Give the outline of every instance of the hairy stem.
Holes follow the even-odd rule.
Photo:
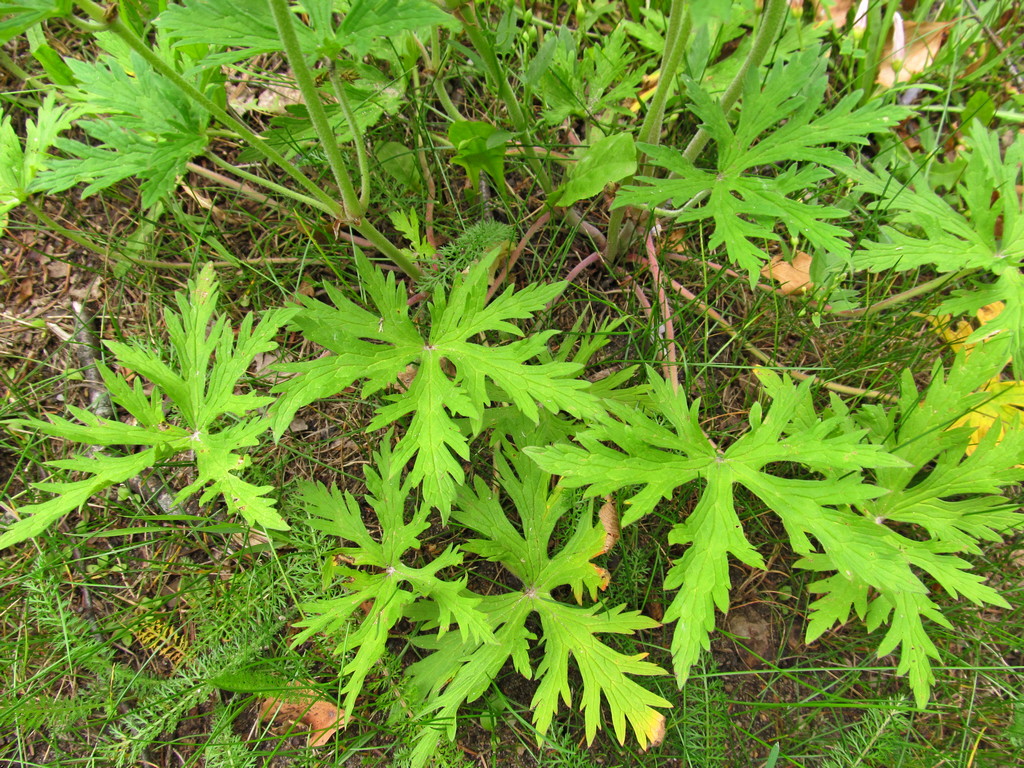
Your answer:
[[[473,4],[466,4],[461,10],[461,17],[465,31],[498,90],[498,94],[505,105],[514,128],[525,138],[532,136],[529,124],[491,45],[481,29]],[[530,141],[524,141],[524,154],[531,169],[545,194],[549,197],[553,189],[551,179],[534,152]]]
[[[368,207],[370,190],[369,185],[370,174],[369,173],[367,156],[362,133],[357,121],[355,113],[344,90],[344,84],[336,66],[332,61],[329,72],[333,91],[353,135],[353,143],[355,147],[360,177],[360,190],[358,203],[361,210],[365,211]]]
[[[333,216],[337,213],[337,209],[327,206],[320,201],[241,169],[235,166],[212,152],[206,152],[203,156],[213,163],[227,171],[251,183],[262,187],[294,200],[318,209]],[[227,186],[232,186],[236,183],[220,174],[204,169],[189,162],[188,167],[198,173]]]
[[[654,144],[659,144],[667,101],[674,89],[676,77],[683,60],[685,45],[689,38],[692,24],[685,0],[673,0],[670,10],[658,84],[639,132],[639,142]],[[612,261],[624,250],[625,244],[621,235],[623,222],[629,208],[620,208],[612,211],[609,222],[605,258]],[[637,175],[642,176],[650,173],[650,166],[644,162],[633,176],[621,183],[630,183]]]
[[[748,72],[761,64],[774,41],[785,19],[786,10],[788,6],[786,0],[767,0],[762,16],[762,20],[750,51],[722,97],[720,102],[723,113],[727,114],[738,99],[744,86]],[[711,137],[705,128],[700,128],[693,137],[682,154],[684,159],[694,162]]]
[[[316,134],[324,151],[342,199],[343,217],[348,223],[362,218],[366,208],[361,206],[351,179],[345,166],[338,143],[331,128],[311,71],[306,63],[287,0],[268,0],[278,34],[302,96]],[[350,126],[356,136],[356,129]]]

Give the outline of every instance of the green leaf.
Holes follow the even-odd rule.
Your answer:
[[[952,199],[943,198],[921,180],[905,187],[894,179],[859,173],[859,190],[879,197],[872,207],[885,212],[892,224],[882,227],[879,241],[865,241],[853,257],[854,267],[877,272],[890,269],[908,270],[930,265],[942,273],[967,270],[979,273],[977,284],[959,288],[937,310],[944,313],[973,314],[981,307],[1000,300],[1007,304],[1001,315],[969,339],[977,342],[981,336],[1001,331],[1010,336],[1016,377],[1024,379],[1024,196],[1020,191],[1024,143],[1019,137],[1002,153],[997,134],[979,128],[969,135],[966,165],[956,185]]]
[[[100,119],[80,120],[76,123],[95,142],[89,144],[68,139],[55,139],[56,146],[71,157],[49,160],[47,169],[39,174],[32,191],[59,192],[83,182],[87,183],[82,196],[87,196],[131,176],[141,178],[142,204],[147,208],[172,191],[189,160],[206,150],[207,145],[206,128],[211,116],[180,92],[171,82],[156,73],[144,59],[132,51],[126,62],[105,54],[94,63],[65,59],[79,84],[65,93],[74,101],[78,114],[101,115]]]
[[[386,397],[390,402],[379,409],[368,429],[374,430],[408,419],[404,435],[395,448],[393,472],[397,473],[411,461],[410,483],[423,484],[424,501],[446,513],[464,476],[459,459],[468,460],[470,437],[480,433],[485,410],[496,402],[511,402],[536,424],[541,408],[579,417],[601,411],[597,399],[587,391],[589,384],[574,378],[581,365],[563,362],[529,363],[544,351],[550,332],[502,344],[485,345],[471,340],[483,333],[522,334],[511,320],[525,319],[542,309],[562,291],[563,284],[534,285],[518,292],[507,290],[485,305],[490,264],[498,253],[497,249],[457,279],[448,296],[438,295],[429,307],[430,323],[425,335],[411,320],[404,287],[396,283],[393,273],[386,277],[361,256],[356,259],[361,281],[376,310],[369,313],[332,288],[327,288],[335,307],[310,299],[294,319],[306,337],[336,354],[314,361],[280,366],[281,370],[300,374],[274,388],[283,394],[272,409],[273,431],[280,436],[300,406],[338,393],[362,378],[364,398],[399,382],[401,376],[416,372],[406,392]]]
[[[375,156],[381,168],[410,191],[419,192],[422,186],[422,173],[416,163],[414,151],[397,142],[387,141],[375,146]]]
[[[393,37],[405,31],[425,29],[443,25],[455,28],[459,26],[456,19],[428,0],[403,0],[400,4],[390,0],[355,0],[338,29],[337,38],[338,44],[348,49],[357,57],[363,57],[372,51],[377,39],[383,37]]]
[[[171,38],[176,46],[207,45],[217,48],[226,47],[231,51],[212,53],[203,60],[207,66],[221,66],[231,64],[261,54],[276,52],[283,50],[268,4],[264,1],[240,4],[231,0],[185,0],[180,4],[169,5],[157,18],[154,24]],[[310,53],[316,50],[316,39],[309,27],[295,18],[293,24],[303,50]]]
[[[62,517],[78,508],[96,494],[113,485],[123,482],[156,463],[161,458],[154,447],[135,454],[118,457],[95,454],[90,458],[84,457],[60,462],[59,466],[67,470],[89,472],[92,476],[86,479],[72,482],[35,483],[33,487],[46,492],[51,492],[56,495],[47,501],[22,507],[17,510],[20,519],[0,535],[0,550],[39,535]]]
[[[598,640],[597,635],[603,633],[629,634],[659,626],[657,622],[637,612],[624,612],[622,607],[600,612],[597,605],[585,610],[551,601],[536,604],[544,632],[544,657],[537,670],[540,683],[531,704],[534,709],[534,723],[540,733],[545,733],[559,707],[559,697],[569,707],[573,702],[568,673],[569,658],[573,658],[582,679],[580,706],[585,716],[585,730],[588,743],[592,743],[602,719],[602,696],[608,707],[616,737],[621,745],[625,743],[627,719],[641,749],[660,743],[664,735],[665,717],[655,709],[671,707],[670,703],[632,680],[630,676],[658,676],[666,673],[656,665],[642,660],[647,654],[628,656],[618,652]]]
[[[817,115],[827,86],[826,59],[813,47],[772,68],[762,82],[762,74],[751,70],[745,83],[742,109],[735,130],[730,126],[719,104],[691,80],[686,91],[693,100],[693,108],[716,145],[717,157],[714,170],[702,170],[675,149],[640,144],[652,163],[666,169],[678,178],[668,180],[642,177],[637,184],[622,187],[613,206],[660,206],[670,199],[677,210],[670,214],[679,222],[711,220],[715,223],[709,246],[724,246],[730,258],[749,273],[754,283],[765,260],[765,241],[780,239],[775,226],[783,223],[792,239],[801,238],[825,253],[847,254],[849,231],[829,222],[848,215],[840,207],[816,205],[806,199],[806,191],[852,166],[839,146],[867,143],[869,134],[893,128],[908,111],[873,101],[861,107],[859,91],[846,96],[824,114]]]
[[[316,614],[296,624],[303,628],[294,641],[297,645],[320,631],[341,636],[341,643],[336,652],[351,654],[342,672],[347,676],[342,707],[351,714],[367,676],[382,656],[391,629],[418,599],[433,603],[440,638],[454,624],[458,624],[461,641],[484,645],[494,642],[492,629],[479,607],[482,600],[465,589],[466,578],[445,582],[436,573],[462,564],[462,554],[450,548],[425,566],[415,568],[403,562],[409,550],[420,548],[418,537],[430,525],[427,521],[428,507],[420,507],[406,523],[405,508],[411,483],[390,481],[394,470],[389,434],[375,460],[381,472],[368,467],[364,472],[369,495],[365,498],[380,523],[380,542],[367,531],[362,511],[352,494],[307,483],[301,485],[301,501],[310,514],[312,526],[354,543],[340,549],[340,554],[358,568],[336,567],[334,571],[346,577],[346,594],[339,598],[303,605],[303,609]],[[354,628],[352,614],[361,605],[369,604],[365,617]]]
[[[114,406],[124,409],[138,420],[137,426],[100,418],[87,411],[68,405],[78,423],[56,416],[49,421],[19,420],[11,425],[93,446],[149,446],[146,450],[118,457],[97,452],[50,464],[57,469],[88,473],[92,477],[72,482],[53,481],[33,485],[39,490],[55,494],[55,498],[19,509],[26,517],[0,536],[0,546],[8,546],[38,534],[96,494],[178,454],[194,451],[197,473],[195,480],[176,494],[176,504],[201,491],[200,504],[221,496],[230,511],[241,515],[246,521],[274,529],[287,529],[287,525],[274,509],[274,501],[266,496],[273,487],[252,485],[238,475],[248,464],[248,457],[236,451],[257,444],[257,437],[270,426],[262,417],[245,418],[248,413],[268,403],[271,398],[235,392],[255,356],[276,348],[273,338],[294,310],[268,311],[254,329],[252,315],[244,317],[236,335],[223,317],[215,317],[218,292],[213,267],[208,265],[189,286],[189,294],[177,294],[179,314],[167,309],[164,317],[174,357],[169,363],[143,343],[106,342],[123,367],[148,378],[155,386],[148,398],[138,378],[133,386],[104,366],[98,366]],[[163,401],[166,394],[177,413],[166,414]],[[221,430],[216,427],[226,416],[236,420]]]
[[[524,456],[505,446],[495,454],[503,499],[480,480],[473,491],[462,489],[451,517],[481,536],[466,543],[465,549],[502,564],[523,587],[484,598],[481,607],[494,631],[495,643],[488,645],[447,637],[419,635],[416,645],[434,652],[408,669],[414,685],[426,699],[422,715],[435,725],[420,737],[428,746],[417,746],[415,756],[426,757],[441,728],[453,738],[458,707],[481,696],[509,657],[520,674],[531,676],[528,652],[533,635],[525,628],[529,616],[536,612],[543,628],[544,656],[536,671],[540,684],[532,701],[534,726],[544,735],[561,706],[578,704],[585,714],[587,740],[592,741],[601,723],[602,700],[608,709],[617,739],[625,741],[627,721],[641,747],[660,741],[665,718],[657,709],[671,706],[669,702],[638,684],[632,676],[663,675],[663,669],[642,660],[644,655],[626,656],[603,643],[597,636],[608,633],[627,635],[659,626],[654,620],[619,607],[608,609],[600,605],[576,607],[557,602],[552,592],[566,585],[581,599],[584,588],[593,595],[602,584],[601,573],[591,560],[602,551],[605,529],[594,522],[589,508],[577,516],[573,497],[560,489],[550,490],[550,478]],[[577,699],[570,685],[570,660],[578,671],[583,684]]]
[[[576,435],[579,445],[524,449],[544,470],[561,475],[565,487],[587,487],[586,496],[612,493],[628,486],[644,486],[630,499],[621,523],[628,524],[651,512],[660,499],[671,498],[679,487],[700,479],[703,487],[694,510],[671,530],[670,543],[688,547],[670,570],[665,587],[680,589],[665,614],[667,620],[678,622],[671,641],[676,675],[683,682],[702,649],[709,648],[709,635],[715,625],[715,610],[728,611],[731,556],[751,567],[764,568],[763,559],[743,535],[743,523],[735,502],[736,486],[743,486],[782,516],[799,552],[811,546],[796,521],[828,514],[833,505],[874,498],[883,492],[866,484],[852,470],[868,467],[903,466],[905,461],[882,451],[881,447],[858,444],[862,433],[836,433],[837,422],[806,418],[811,406],[809,386],[780,383],[772,390],[773,404],[765,415],[758,404],[750,411],[750,429],[723,451],[713,447],[698,427],[698,404],[690,405],[651,373],[652,406],[667,423],[663,425],[633,407],[614,407],[615,419],[591,426]],[[811,471],[846,475],[841,479],[795,479],[779,477],[765,468],[780,463],[805,465]],[[794,419],[802,414],[805,425],[795,430]]]
[[[457,152],[451,160],[466,170],[473,185],[477,185],[480,171],[486,171],[496,182],[504,183],[504,159],[507,141],[511,138],[511,134],[488,123],[476,121],[455,121],[449,125],[448,137]]]
[[[573,115],[589,121],[599,121],[605,111],[628,115],[630,110],[622,104],[634,96],[642,76],[642,69],[633,65],[634,57],[626,40],[626,25],[620,24],[600,43],[588,39],[583,51],[567,27],[561,27],[557,36],[549,36],[531,64],[524,79],[527,83],[534,84],[545,106],[542,116],[543,122],[549,126],[559,125]]]
[[[636,151],[632,135],[628,133],[619,133],[600,139],[582,152],[577,161],[571,168],[568,177],[555,204],[561,206],[568,206],[582,199],[591,197],[603,191],[607,185],[632,175],[636,169]]]
[[[36,177],[51,161],[48,152],[60,133],[70,128],[76,113],[75,109],[58,104],[55,97],[51,94],[45,97],[35,114],[35,119],[25,120],[25,139],[24,146],[15,131],[10,116],[4,115],[0,120],[0,223],[6,214],[22,202],[37,188]]]
[[[73,4],[71,0],[6,0],[1,9],[4,17],[0,22],[0,45],[5,44],[13,38],[23,33],[31,27],[50,18],[70,15]]]

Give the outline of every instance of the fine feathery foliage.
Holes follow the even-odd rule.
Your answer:
[[[268,494],[272,486],[255,486],[238,475],[249,463],[248,456],[237,451],[256,444],[269,425],[265,418],[248,415],[273,399],[253,393],[235,394],[235,389],[256,356],[276,348],[275,335],[293,311],[284,308],[267,312],[256,326],[252,314],[246,315],[235,334],[225,315],[214,318],[218,296],[213,267],[208,265],[190,286],[190,293],[177,296],[178,312],[169,309],[163,314],[173,355],[170,361],[141,343],[105,342],[108,348],[118,359],[120,366],[148,379],[154,385],[147,396],[140,377],[130,386],[123,375],[97,364],[113,406],[122,409],[136,421],[135,425],[98,417],[90,411],[68,404],[74,421],[52,414],[49,421],[26,419],[10,421],[11,428],[55,436],[92,447],[74,458],[50,462],[54,468],[89,475],[78,481],[55,479],[33,485],[53,498],[17,509],[21,519],[0,535],[0,547],[6,547],[37,535],[95,495],[177,455],[186,453],[194,455],[196,478],[177,493],[176,504],[199,492],[201,504],[221,495],[229,511],[241,515],[247,522],[275,529],[288,528]],[[144,446],[142,450],[117,455],[99,450],[98,446]],[[165,396],[174,407],[168,412],[164,404]]]

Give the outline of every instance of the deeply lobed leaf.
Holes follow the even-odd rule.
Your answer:
[[[19,513],[29,515],[10,527],[0,538],[2,548],[37,535],[62,516],[69,513],[96,494],[182,452],[194,452],[198,477],[176,495],[177,503],[200,491],[200,504],[221,496],[230,511],[241,515],[247,522],[278,530],[288,528],[267,495],[273,487],[252,485],[238,475],[248,465],[248,457],[236,451],[256,444],[257,438],[269,426],[262,418],[245,418],[249,412],[266,404],[269,399],[252,393],[236,394],[235,389],[256,355],[275,349],[274,335],[293,310],[268,311],[254,329],[251,314],[242,321],[236,336],[223,316],[214,320],[218,294],[213,268],[209,264],[190,286],[189,296],[178,294],[179,314],[169,310],[164,314],[174,358],[167,362],[152,350],[138,343],[106,342],[123,367],[148,378],[155,385],[148,398],[139,379],[130,387],[125,379],[102,365],[97,366],[110,394],[111,403],[136,418],[136,426],[101,418],[80,408],[68,406],[78,423],[56,416],[49,422],[32,419],[14,421],[14,425],[92,446],[150,446],[147,450],[123,456],[109,455],[96,450],[67,461],[52,462],[53,467],[90,473],[85,481],[36,483],[37,489],[57,494],[54,499],[22,508]],[[221,430],[215,427],[226,416],[241,419]],[[163,401],[165,393],[177,412],[166,413]]]
[[[367,429],[379,429],[409,417],[405,433],[394,449],[393,477],[411,463],[409,482],[422,485],[425,501],[446,514],[464,475],[460,461],[468,461],[470,439],[482,430],[484,411],[496,402],[508,401],[536,424],[541,408],[580,417],[600,411],[597,398],[588,391],[588,383],[575,378],[581,365],[557,361],[529,363],[543,352],[552,331],[503,344],[486,345],[472,339],[482,333],[523,334],[511,321],[529,318],[560,294],[563,284],[534,285],[516,293],[510,288],[487,304],[486,294],[490,263],[498,254],[496,250],[458,279],[447,296],[439,295],[429,307],[430,327],[424,334],[410,318],[404,287],[397,284],[393,274],[386,277],[361,256],[356,258],[361,281],[376,311],[367,311],[330,288],[334,308],[310,298],[294,319],[306,337],[335,353],[329,358],[280,366],[281,370],[299,374],[274,389],[283,394],[273,408],[273,430],[279,436],[302,405],[336,394],[363,378],[363,397],[397,385],[401,377],[414,370],[416,374],[403,393],[386,397],[392,402],[381,407]]]

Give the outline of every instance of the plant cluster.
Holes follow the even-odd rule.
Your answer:
[[[645,684],[669,670],[615,642],[670,624],[672,673],[684,684],[731,604],[732,566],[766,570],[765,556],[749,529],[769,513],[794,557],[792,568],[814,574],[804,640],[811,642],[855,619],[880,636],[878,655],[895,654],[919,708],[927,705],[940,655],[933,626],[951,624],[939,593],[980,605],[1010,607],[967,559],[1024,523],[1006,495],[1024,476],[1017,381],[1024,356],[1024,211],[1020,189],[1024,141],[1006,145],[979,121],[968,124],[956,170],[936,166],[908,176],[893,150],[871,164],[854,161],[849,148],[876,145],[913,111],[857,89],[822,109],[831,80],[821,32],[787,20],[785,1],[766,0],[754,34],[732,56],[720,57],[716,34],[737,23],[708,4],[676,2],[643,30],[624,23],[581,53],[587,19],[543,36],[512,6],[490,30],[473,3],[385,2],[181,0],[148,15],[132,4],[105,8],[89,0],[23,0],[0,17],[0,43],[25,34],[44,74],[32,80],[48,91],[17,131],[10,115],[0,123],[0,214],[23,204],[45,217],[32,198],[82,185],[83,197],[134,177],[144,209],[152,211],[173,193],[185,171],[226,174],[253,199],[291,201],[329,217],[359,245],[341,268],[356,290],[326,281],[316,296],[233,320],[221,313],[214,267],[206,264],[164,316],[167,344],[106,342],[118,368],[96,365],[117,414],[108,418],[68,404],[70,414],[10,421],[16,433],[58,437],[85,446],[76,457],[59,461],[0,537],[0,549],[29,540],[104,491],[172,460],[193,466],[174,503],[193,498],[285,542],[291,526],[308,526],[339,540],[323,569],[323,596],[302,604],[295,645],[325,636],[343,663],[338,704],[353,718],[399,630],[415,650],[392,716],[416,723],[411,765],[427,765],[443,737],[454,741],[459,713],[510,670],[533,681],[532,725],[544,738],[562,707],[581,710],[588,743],[606,725],[621,744],[629,733],[642,749],[662,742],[670,702]],[[586,367],[610,340],[614,325],[574,344],[560,336],[545,314],[567,288],[566,280],[499,289],[496,275],[513,261],[508,224],[477,224],[448,248],[434,249],[414,208],[392,213],[388,223],[411,245],[401,248],[374,207],[374,161],[406,190],[423,188],[413,150],[393,142],[368,153],[366,131],[401,107],[398,95],[418,84],[418,65],[428,64],[448,121],[446,150],[477,187],[508,196],[506,163],[515,156],[552,214],[580,222],[579,202],[608,194],[612,202],[601,257],[620,269],[633,231],[643,231],[649,271],[664,293],[652,223],[679,222],[755,284],[774,251],[811,253],[815,308],[850,318],[879,313],[956,281],[937,311],[950,316],[988,314],[961,335],[951,361],[901,375],[897,392],[876,403],[817,397],[816,380],[755,367],[759,391],[742,425],[722,440],[704,432],[702,404],[678,385],[669,349],[666,377],[646,362],[591,381]],[[359,494],[324,483],[300,482],[291,504],[282,488],[251,482],[252,448],[280,440],[303,408],[354,390],[374,408],[364,432],[378,443]],[[611,577],[601,564],[624,529],[657,515],[672,519],[664,618],[601,599]],[[259,132],[228,103],[226,71],[265,54],[283,54],[301,99]],[[461,52],[504,107],[503,123],[464,119],[445,89],[443,53]],[[260,393],[248,373],[257,358],[275,350],[286,327],[323,354],[270,366],[279,383]],[[56,54],[39,31],[59,19],[90,31],[99,53],[92,61]],[[927,269],[929,282],[872,304],[857,291],[864,274]],[[642,88],[636,46],[658,51],[661,78],[638,126],[630,102]],[[537,130],[583,120],[584,140],[571,157],[542,149]],[[663,143],[664,121],[672,111],[694,130],[684,149]],[[438,526],[458,534],[442,552],[423,546]],[[887,222],[869,237],[857,235],[860,214]],[[224,136],[245,148],[237,161],[217,151]],[[819,190],[837,178],[856,205]],[[372,248],[405,275],[384,269],[364,254]],[[252,172],[254,158],[283,176]]]

